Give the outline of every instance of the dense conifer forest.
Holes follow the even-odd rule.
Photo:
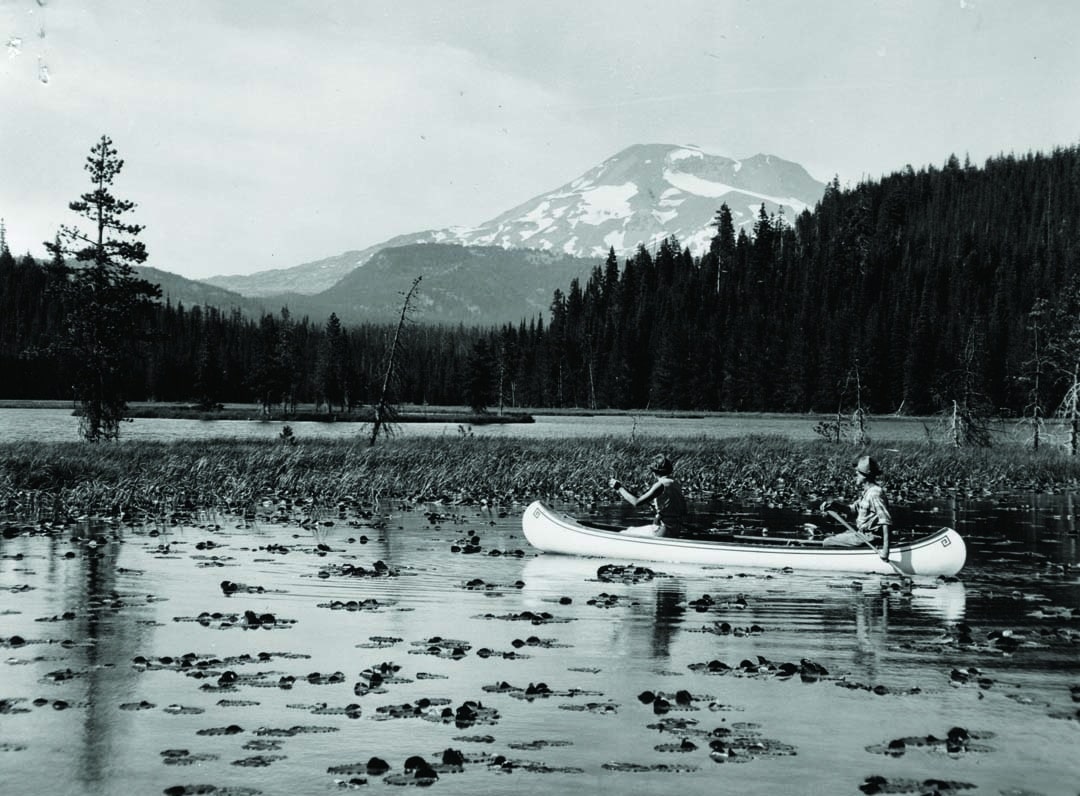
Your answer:
[[[584,280],[554,291],[550,313],[498,328],[426,326],[420,314],[410,323],[395,401],[446,405],[826,412],[859,407],[878,413],[929,414],[957,404],[984,416],[1050,414],[1075,386],[1080,347],[1080,148],[1075,146],[1044,154],[996,157],[980,168],[951,157],[942,167],[912,168],[845,190],[834,180],[815,209],[790,219],[760,212],[752,230],[735,230],[728,207],[718,207],[711,250],[697,258],[673,239],[620,261],[613,252]],[[165,299],[154,313],[154,333],[129,371],[125,394],[131,400],[261,403],[268,407],[318,404],[338,411],[376,401],[391,328],[377,324],[345,327],[336,319],[293,318],[287,310],[254,319],[208,307],[184,307]],[[49,287],[62,271],[27,255],[17,260],[4,246],[0,259],[0,398],[73,399],[68,365],[51,345],[64,321],[63,294]],[[403,290],[414,275],[402,274]]]

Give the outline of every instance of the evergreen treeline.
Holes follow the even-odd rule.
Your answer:
[[[816,208],[791,219],[760,212],[752,230],[735,230],[727,206],[718,209],[711,250],[696,258],[672,239],[620,262],[613,252],[586,279],[554,292],[550,315],[495,329],[411,325],[396,401],[477,406],[668,408],[711,410],[829,411],[857,405],[874,412],[932,413],[955,403],[981,413],[1030,414],[1033,403],[1054,409],[1075,378],[1080,302],[1080,149],[1072,146],[1046,154],[998,157],[977,168],[952,156],[942,168],[910,169],[842,191],[835,179]],[[185,308],[165,301],[156,312],[157,333],[126,387],[130,400],[258,401],[266,405],[313,403],[346,408],[375,401],[390,329],[378,324],[344,327],[336,320],[292,319],[287,310],[255,320],[202,307]],[[6,374],[0,398],[72,398],[63,363],[45,347],[65,312],[48,288],[51,270],[27,256],[16,262],[5,248],[0,254],[0,366]]]
[[[210,406],[225,402],[258,402],[268,409],[317,403],[328,410],[342,411],[375,401],[383,377],[390,327],[376,324],[344,328],[333,314],[324,324],[291,317],[287,309],[252,320],[237,310],[225,312],[213,307],[184,307],[167,299],[156,309],[150,343],[145,345],[137,366],[127,372],[124,393],[129,400],[181,401]],[[58,273],[27,255],[15,261],[9,253],[0,253],[0,369],[10,376],[0,383],[0,399],[74,399],[69,367],[62,354],[51,350],[51,343],[59,333],[65,312],[51,285]],[[416,324],[409,329],[407,370],[394,392],[401,401],[462,404],[464,373],[472,343],[485,333],[479,329],[432,327]]]

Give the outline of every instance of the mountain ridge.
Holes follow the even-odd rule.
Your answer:
[[[315,295],[325,291],[384,249],[423,243],[455,243],[465,246],[492,246],[553,251],[577,257],[602,258],[613,248],[618,256],[629,255],[640,245],[650,248],[672,235],[696,255],[705,250],[714,232],[710,224],[721,204],[728,203],[736,226],[752,224],[762,203],[768,213],[795,215],[817,203],[826,186],[812,178],[802,166],[773,155],[759,154],[740,160],[710,153],[695,145],[634,144],[559,187],[536,196],[475,227],[457,226],[400,235],[376,245],[289,267],[244,275],[211,277],[201,281],[251,297],[270,297],[287,292]]]
[[[576,278],[584,280],[596,262],[555,252],[497,247],[467,246],[455,243],[416,243],[379,250],[360,268],[356,268],[326,290],[314,295],[293,293],[253,299],[275,307],[287,306],[293,315],[326,318],[333,311],[343,323],[392,322],[399,316],[405,294],[415,276],[423,277],[412,306],[416,320],[429,324],[498,325],[548,313],[554,289]]]

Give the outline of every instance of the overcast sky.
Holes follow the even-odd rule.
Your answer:
[[[150,265],[194,278],[288,267],[382,242],[393,235],[453,225],[474,225],[572,179],[629,145],[640,143],[696,144],[732,158],[767,153],[800,163],[817,179],[852,184],[905,167],[941,166],[952,152],[979,165],[996,154],[1043,151],[1080,142],[1080,3],[1070,0],[779,1],[765,0],[542,0],[338,0],[0,0],[0,209],[12,253],[40,255],[60,224],[79,222],[66,205],[89,187],[82,163],[101,133],[110,135],[126,163],[113,192],[138,204],[130,219],[143,224]]]

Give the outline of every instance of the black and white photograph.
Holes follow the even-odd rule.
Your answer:
[[[445,794],[1080,796],[1080,73],[1080,4],[1058,0],[547,0],[0,0],[0,731],[0,792],[30,796],[315,796],[422,788]]]

